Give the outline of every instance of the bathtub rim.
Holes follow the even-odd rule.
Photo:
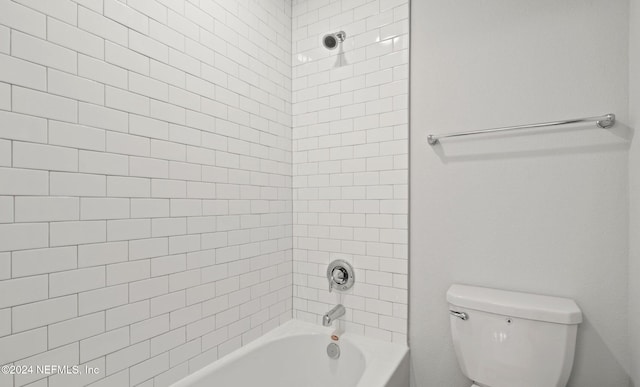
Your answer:
[[[409,353],[409,348],[406,344],[388,342],[351,333],[346,332],[341,335],[340,339],[349,342],[361,350],[365,359],[365,368],[358,383],[355,387],[361,387],[386,386],[393,377]],[[299,320],[291,319],[242,347],[188,375],[174,383],[170,387],[188,387],[219,369],[240,359],[246,354],[267,345],[272,342],[288,337],[303,336],[326,336],[329,344],[330,336],[336,329],[329,327],[325,327]]]

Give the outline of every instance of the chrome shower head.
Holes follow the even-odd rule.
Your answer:
[[[346,38],[346,33],[343,31],[339,31],[339,32],[327,34],[323,37],[323,43],[324,47],[330,50],[331,50],[335,49],[338,45],[338,44],[343,42]]]

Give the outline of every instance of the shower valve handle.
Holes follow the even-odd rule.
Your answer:
[[[343,260],[336,260],[331,263],[328,268],[327,273],[327,277],[330,293],[335,288],[341,291],[349,290],[353,285],[355,280],[353,267],[347,262]]]

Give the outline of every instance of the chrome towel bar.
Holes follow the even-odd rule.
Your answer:
[[[596,122],[597,127],[604,129],[610,128],[614,126],[616,121],[615,114],[607,114],[602,116],[582,118],[551,122],[514,126],[471,131],[439,135],[433,134],[428,135],[427,139],[429,144],[433,146],[438,143],[441,139],[455,137],[460,137],[464,136],[517,130],[549,127],[588,122]]]

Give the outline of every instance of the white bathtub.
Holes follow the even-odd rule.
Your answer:
[[[312,324],[295,320],[291,320],[251,343],[174,384],[173,387],[251,387],[255,386],[268,387],[409,387],[409,355],[407,346],[379,341],[348,333],[343,334],[338,342],[341,352],[339,359],[330,359],[326,352],[327,345],[332,342],[330,336],[333,330]]]

